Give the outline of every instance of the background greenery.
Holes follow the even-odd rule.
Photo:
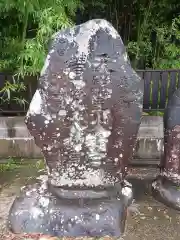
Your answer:
[[[94,18],[104,18],[111,22],[120,34],[127,48],[130,58],[132,64],[135,69],[160,68],[158,69],[180,68],[180,0],[27,0],[0,0],[0,27],[1,31],[0,46],[1,55],[0,60],[0,72],[10,72],[18,76],[35,75],[39,73],[42,67],[47,51],[49,41],[53,33],[68,26]],[[6,84],[0,91],[0,98],[4,101],[9,101],[13,92],[17,93],[18,89],[25,90],[25,84],[17,78],[12,82]],[[19,101],[24,101],[19,96],[14,100]]]

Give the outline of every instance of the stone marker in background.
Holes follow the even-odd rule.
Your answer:
[[[31,134],[34,136],[36,144],[42,149],[47,166],[47,179],[38,182],[34,185],[25,187],[13,204],[9,216],[9,227],[14,232],[35,232],[58,236],[119,236],[124,232],[127,208],[132,199],[132,192],[131,187],[125,180],[128,160],[132,158],[141,117],[143,98],[143,82],[130,65],[125,48],[117,31],[106,20],[91,20],[81,25],[61,31],[54,35],[54,38],[39,79],[39,85],[30,105],[25,121]]]
[[[175,91],[175,92],[169,102],[165,110],[164,119],[164,155],[161,161],[161,171],[159,175],[155,180],[152,185],[152,192],[154,197],[158,200],[175,209],[180,210],[180,88]]]

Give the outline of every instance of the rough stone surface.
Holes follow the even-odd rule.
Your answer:
[[[153,240],[179,240],[180,232],[180,217],[179,212],[167,207],[159,202],[156,201],[152,198],[150,188],[152,179],[154,179],[159,172],[158,169],[154,168],[153,169],[148,167],[139,169],[136,168],[130,169],[130,173],[128,175],[131,179],[127,179],[132,183],[134,190],[135,203],[139,205],[139,214],[130,213],[127,217],[127,224],[125,232],[123,238],[119,238],[122,240]],[[9,233],[5,225],[7,220],[9,208],[16,195],[18,195],[21,187],[26,183],[28,178],[33,175],[34,176],[36,170],[28,165],[24,168],[18,170],[15,175],[14,171],[6,173],[0,175],[0,186],[2,187],[0,191],[0,239],[5,240],[5,239],[10,240]],[[19,239],[25,240],[21,235],[13,235],[12,239],[21,240]],[[90,240],[94,240],[98,238],[88,238]],[[110,240],[107,236],[103,238]],[[84,239],[88,240],[88,239],[83,237],[82,240]],[[9,175],[13,173],[13,177]],[[3,176],[7,177],[5,180]],[[15,176],[18,174],[19,177]]]
[[[107,235],[118,236],[122,235],[128,205],[132,199],[131,186],[124,179],[127,172],[127,165],[133,155],[142,113],[144,83],[132,68],[130,64],[122,41],[116,30],[106,20],[91,20],[79,26],[64,30],[55,34],[39,80],[39,86],[32,100],[25,121],[30,132],[35,139],[35,143],[40,147],[47,163],[48,177],[46,190],[42,190],[43,185],[32,186],[22,191],[20,197],[16,199],[10,211],[9,219],[11,228],[14,232],[24,231],[33,232],[36,226],[36,232],[44,231],[61,236],[103,236]],[[81,202],[90,201],[92,205],[88,209],[88,205],[80,206],[75,204],[77,200]],[[34,207],[38,208],[37,219],[33,214]],[[43,207],[45,194],[49,194],[48,200]],[[74,200],[68,206],[67,203],[69,196]],[[100,206],[103,206],[103,213],[101,214]],[[65,198],[66,205],[62,204]],[[98,220],[94,217],[98,214]],[[57,232],[53,229],[57,226]],[[68,223],[72,226],[67,228]]]
[[[121,236],[124,231],[124,227],[126,218],[124,210],[126,206],[125,201],[123,201],[122,197],[117,198],[118,194],[114,192],[114,197],[109,194],[109,198],[102,200],[101,198],[95,199],[88,198],[74,199],[68,199],[58,198],[50,193],[45,183],[43,185],[41,182],[31,187],[26,187],[22,192],[20,198],[16,198],[16,200],[13,204],[13,210],[19,214],[12,214],[9,218],[13,225],[9,226],[12,232],[21,233],[23,232],[28,233],[40,233],[47,234],[54,236],[60,236],[77,237],[77,233],[80,236],[86,236],[93,237],[110,235],[108,236]],[[26,209],[28,205],[30,209]]]
[[[180,89],[177,89],[168,103],[164,116],[164,156],[161,162],[161,169],[160,176],[152,183],[153,194],[155,197],[157,199],[176,209],[180,210],[180,116],[179,112],[180,108]]]
[[[73,185],[80,186],[105,186],[113,184],[120,181],[125,173],[125,167],[127,162],[132,156],[134,146],[141,116],[143,99],[143,82],[130,65],[124,46],[120,37],[114,28],[106,20],[93,20],[86,23],[64,31],[58,32],[55,36],[39,80],[39,86],[33,98],[27,115],[26,122],[31,134],[35,137],[36,144],[41,148],[49,169],[49,180],[53,185],[62,186],[69,186]]]

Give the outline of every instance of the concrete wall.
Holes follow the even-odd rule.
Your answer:
[[[160,159],[162,156],[164,149],[164,130],[163,119],[162,117],[154,116],[143,116],[139,130],[138,135],[138,139],[136,147],[136,152],[133,161],[135,163],[145,163],[154,164],[159,163]]]
[[[34,140],[29,133],[24,122],[24,117],[0,117],[0,159],[4,159],[9,157],[28,158],[43,158],[39,148],[35,145]],[[159,160],[163,152],[163,120],[161,117],[149,116],[143,116],[142,119],[141,125],[139,130],[135,156],[132,162],[140,164],[148,163],[155,164],[159,163]]]

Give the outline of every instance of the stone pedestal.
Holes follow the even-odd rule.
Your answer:
[[[44,233],[57,236],[95,236],[99,237],[107,235],[119,237],[123,234],[127,208],[132,199],[132,193],[131,186],[124,180],[126,175],[128,161],[132,158],[135,147],[136,140],[141,118],[143,98],[143,82],[131,67],[122,41],[116,30],[106,20],[91,20],[81,25],[61,31],[54,35],[51,47],[39,80],[39,86],[32,100],[25,122],[38,147],[42,150],[47,165],[48,177],[43,188],[42,183],[26,188],[15,201],[10,211],[9,220],[10,229],[14,232],[33,232]]]
[[[63,190],[63,194],[61,191],[61,196],[57,196],[56,194],[52,194],[53,190],[44,183],[40,182],[33,186],[29,186],[23,189],[20,197],[15,200],[12,207],[12,212],[9,217],[10,223],[9,227],[12,232],[19,233],[25,232],[26,233],[41,233],[53,236],[70,237],[68,236],[74,237],[83,236],[96,237],[109,235],[110,236],[120,236],[123,234],[125,225],[126,217],[127,201],[126,197],[122,195],[121,190],[118,186],[103,192],[85,191],[75,191],[80,196],[73,195],[71,190]]]
[[[172,98],[169,102],[165,112],[164,119],[164,155],[161,161],[161,170],[160,174],[157,178],[152,184],[153,196],[158,200],[175,209],[180,210],[180,89],[177,89]]]

